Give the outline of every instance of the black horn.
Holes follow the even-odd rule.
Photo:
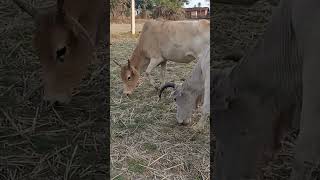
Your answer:
[[[159,99],[161,99],[162,92],[167,88],[172,87],[170,88],[175,88],[176,87],[175,83],[169,82],[166,83],[162,86],[160,88],[159,95]]]
[[[120,67],[122,67],[121,64],[120,64],[116,61],[112,59],[113,62]]]

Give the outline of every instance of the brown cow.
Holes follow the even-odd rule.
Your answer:
[[[165,76],[166,64],[168,60],[170,61],[182,63],[188,63],[196,59],[204,48],[209,44],[210,38],[210,22],[206,20],[192,21],[174,21],[152,20],[145,23],[139,38],[139,41],[130,59],[128,60],[128,64],[121,67],[121,77],[124,84],[124,94],[128,95],[131,94],[137,85],[140,76],[140,72],[145,71],[150,82],[153,87],[157,88],[154,81],[150,75],[151,70],[161,64],[161,83],[165,83]]]
[[[57,6],[47,8],[46,11],[41,12],[41,11],[20,0],[13,0],[16,4],[34,18],[36,26],[36,30],[34,34],[33,44],[38,53],[42,67],[42,78],[44,81],[44,99],[53,102],[57,102],[68,103],[71,99],[71,95],[74,88],[78,85],[85,74],[88,65],[95,57],[95,46],[99,39],[97,38],[105,27],[106,25],[104,14],[104,0],[83,0],[79,1],[75,0],[57,0]]]

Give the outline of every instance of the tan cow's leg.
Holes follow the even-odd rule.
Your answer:
[[[161,58],[152,58],[151,57],[150,62],[146,70],[146,75],[148,78],[151,85],[156,89],[158,89],[158,88],[155,83],[154,79],[152,78],[150,72],[151,74],[152,69],[153,69],[163,61],[163,59]]]
[[[160,77],[161,75],[160,79],[161,77],[161,84],[162,86],[165,82],[166,70],[167,61],[165,61],[160,64],[161,66]]]

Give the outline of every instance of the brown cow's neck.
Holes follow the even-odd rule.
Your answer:
[[[130,61],[130,65],[134,67],[137,71],[138,70],[139,73],[140,71],[140,70],[142,67],[144,63],[145,58],[143,54],[142,50],[139,46],[138,44],[134,51],[129,61]]]

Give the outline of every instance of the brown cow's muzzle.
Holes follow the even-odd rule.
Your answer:
[[[71,100],[71,95],[64,94],[60,93],[62,94],[45,94],[44,96],[44,100],[46,101],[50,101],[48,102],[53,103],[60,102],[58,103],[68,104]]]
[[[127,96],[131,95],[132,93],[132,91],[128,91],[124,90],[123,93],[124,94]]]
[[[127,87],[128,86],[124,86],[123,89],[123,94],[125,94],[127,96],[131,95],[133,91],[132,89]]]

